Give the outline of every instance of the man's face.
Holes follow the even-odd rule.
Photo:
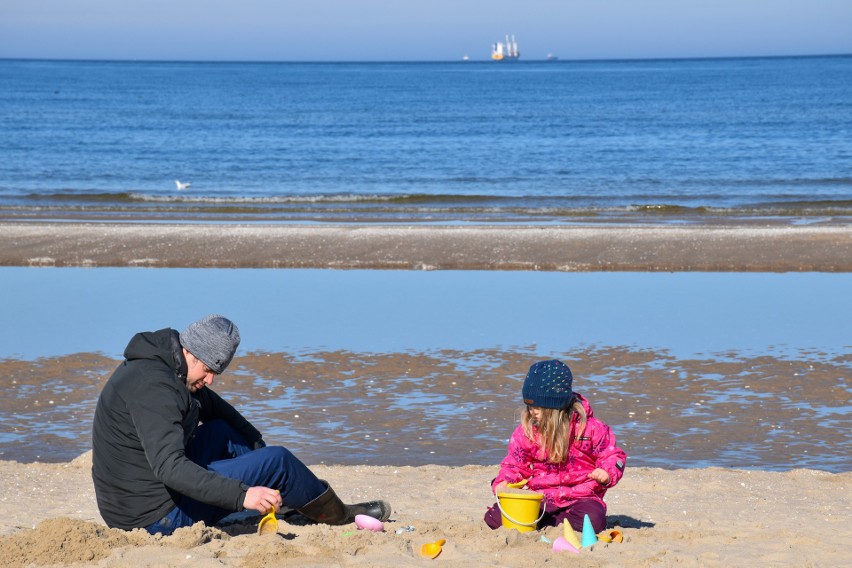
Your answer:
[[[207,386],[212,385],[214,378],[217,375],[202,362],[193,355],[187,351],[186,356],[188,368],[186,383],[189,390],[194,393]]]

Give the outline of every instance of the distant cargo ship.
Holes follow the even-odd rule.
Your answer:
[[[495,61],[511,61],[518,60],[520,55],[514,35],[511,36],[511,40],[508,34],[505,38],[505,42],[498,42],[493,44],[491,58]]]

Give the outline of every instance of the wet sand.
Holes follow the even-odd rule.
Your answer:
[[[98,514],[90,478],[90,453],[65,464],[22,464],[0,461],[0,554],[9,568],[32,566],[170,566],[263,568],[267,566],[422,566],[428,564],[472,567],[578,565],[594,567],[652,566],[846,566],[852,531],[848,522],[852,503],[852,473],[834,474],[805,470],[782,472],[745,471],[714,468],[678,470],[629,467],[623,480],[607,494],[609,525],[622,527],[623,543],[597,543],[574,554],[569,552],[555,553],[549,543],[563,532],[555,527],[528,534],[506,529],[489,530],[480,519],[493,500],[488,483],[497,467],[473,466],[459,467],[315,466],[316,473],[330,482],[347,502],[382,496],[390,501],[395,511],[383,532],[357,531],[353,525],[335,527],[280,521],[278,534],[259,536],[252,518],[217,528],[196,525],[164,538],[106,528]],[[446,539],[442,552],[434,561],[421,558],[418,553],[422,544]],[[406,526],[415,530],[396,533]]]
[[[271,268],[412,269],[591,271],[759,271],[782,272],[801,271],[852,272],[852,228],[844,223],[797,226],[781,223],[708,224],[687,226],[669,225],[639,225],[596,227],[532,226],[313,226],[211,224],[183,225],[157,224],[0,222],[0,266],[105,266]]]
[[[306,463],[337,465],[453,466],[497,464],[505,456],[506,440],[519,419],[521,382],[530,363],[541,358],[529,350],[463,350],[379,354],[338,351],[299,353],[256,353],[238,357],[212,387],[245,414],[261,431],[268,442],[287,446]],[[574,389],[588,397],[597,416],[611,425],[632,466],[754,468],[780,470],[805,467],[836,472],[852,471],[852,417],[846,412],[852,355],[807,352],[776,357],[769,354],[745,355],[729,352],[698,358],[678,358],[665,351],[619,347],[588,347],[554,355],[569,363],[575,373]],[[92,353],[30,361],[0,360],[0,431],[7,432],[0,444],[0,459],[65,462],[89,449],[91,424],[97,395],[119,361]]]

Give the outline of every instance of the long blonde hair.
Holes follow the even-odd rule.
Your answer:
[[[567,458],[570,445],[583,435],[586,426],[587,416],[582,403],[575,397],[569,405],[563,409],[541,408],[541,418],[537,423],[534,419],[529,406],[525,408],[522,419],[523,430],[528,439],[540,444],[540,458],[546,452],[548,463],[563,463]],[[576,413],[578,420],[572,420]]]

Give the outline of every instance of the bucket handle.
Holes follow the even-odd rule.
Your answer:
[[[543,505],[542,508],[541,513],[537,520],[531,523],[526,523],[517,521],[505,512],[500,503],[498,498],[497,504],[498,508],[503,515],[511,522],[518,525],[525,526],[530,526],[535,527],[542,519],[546,512],[546,509]]]

